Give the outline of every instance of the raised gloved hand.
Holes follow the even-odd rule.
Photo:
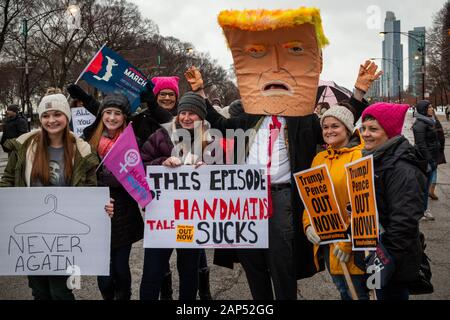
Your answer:
[[[67,88],[68,93],[70,94],[71,98],[75,99],[80,100],[86,105],[87,103],[91,102],[92,96],[91,96],[84,91],[81,87],[75,84],[70,84]]]
[[[315,245],[319,245],[321,240],[320,239],[320,238],[315,231],[312,226],[308,226],[305,233],[307,237],[308,240]]]
[[[83,104],[84,107],[91,113],[95,115],[96,115],[99,109],[100,105],[98,101],[93,97],[85,92],[81,87],[75,84],[72,84],[67,87],[67,90],[71,97],[74,99],[80,100]]]
[[[354,87],[366,93],[369,89],[374,81],[378,79],[383,73],[383,71],[381,71],[377,72],[378,66],[374,62],[370,60],[366,60],[364,64],[365,65],[360,65],[360,67],[357,79]]]
[[[200,72],[195,66],[191,66],[185,73],[184,75],[192,90],[193,91],[195,92],[200,90],[203,89],[203,85],[204,85],[201,73]]]
[[[156,107],[157,105],[157,100],[155,94],[154,95],[152,84],[151,86],[150,81],[149,79],[143,91],[141,91],[140,95],[140,99],[141,103],[147,103],[147,107],[149,108]]]
[[[347,263],[350,259],[350,257],[351,253],[347,252],[344,251],[344,248],[345,244],[343,243],[337,243],[334,247],[333,253],[340,262],[342,262]]]

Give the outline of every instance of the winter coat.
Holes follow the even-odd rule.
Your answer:
[[[106,167],[103,164],[97,172],[98,185],[109,187],[110,192],[110,196],[114,201],[114,214],[111,220],[111,248],[114,249],[137,242],[143,238],[144,225],[141,213],[137,203],[122,185]],[[85,129],[83,136],[88,133],[88,135],[84,137],[88,142],[95,129],[96,125],[95,126],[91,125]],[[101,116],[98,116],[94,124],[97,124],[101,121]]]
[[[292,117],[286,117],[285,137],[287,141],[291,171],[293,173],[301,171],[309,168],[316,153],[316,149],[317,145],[323,144],[322,130],[320,125],[320,121],[316,115],[310,114],[311,115]],[[314,262],[314,253],[312,244],[308,241],[303,231],[302,218],[302,214],[294,214],[294,235],[285,235],[288,237],[295,236],[295,255],[296,271],[298,279],[310,277],[319,271]],[[265,117],[261,115],[253,115],[244,113],[239,116],[228,119],[226,119],[219,115],[207,100],[207,119],[213,128],[217,128],[225,135],[227,129],[241,129],[245,130],[253,128],[257,130]],[[292,201],[291,205],[293,213],[302,213],[304,209],[303,204],[298,193],[293,175],[291,175],[291,191]],[[358,120],[368,103],[358,101],[352,97],[350,102],[356,110]],[[246,148],[247,154],[254,137],[252,137],[246,143]],[[246,159],[241,159],[238,163],[242,163]],[[320,265],[320,270],[324,267]]]
[[[439,151],[440,147],[438,137],[434,120],[430,117],[425,116],[419,113],[416,113],[416,120],[412,127],[414,136],[415,144],[428,162],[431,163],[436,164],[438,159]]]
[[[173,117],[171,113],[154,103],[154,104],[149,105],[149,107],[142,112],[138,114],[134,115],[128,120],[132,122],[133,129],[137,139],[138,144],[139,148],[148,138],[152,134],[157,130],[161,128],[161,124],[171,121]],[[97,126],[101,120],[101,116],[97,115],[97,117],[94,123],[84,129],[83,133],[83,137],[88,141],[94,132]],[[94,114],[98,114],[99,106],[98,102],[90,105],[90,112]]]
[[[418,276],[422,252],[419,237],[419,221],[423,215],[425,210],[423,198],[427,185],[425,173],[426,169],[426,161],[420,158],[420,155],[404,136],[397,136],[385,143],[384,148],[379,148],[373,153],[374,161],[375,190],[379,220],[382,230],[380,238],[383,245],[394,260],[395,268],[391,281],[395,283],[407,283],[415,280]]]
[[[0,182],[0,187],[29,187],[31,184],[31,173],[36,147],[36,143],[28,143],[30,138],[37,132],[35,131],[23,135],[16,139],[7,140],[6,145],[11,151],[5,171]],[[97,181],[95,171],[99,163],[96,153],[92,150],[91,146],[81,139],[74,136],[76,140],[76,150],[74,159],[73,170],[71,181],[71,186],[97,186]]]
[[[192,154],[191,149],[192,146],[183,146],[183,142],[180,142],[178,136],[178,127],[176,123],[176,117],[169,123],[164,125],[164,128],[158,129],[155,133],[151,135],[141,148],[141,152],[142,160],[145,165],[161,165],[168,158],[172,156],[172,152],[175,147],[179,150],[185,150],[182,155],[181,160],[183,164],[195,164],[202,159],[199,155]],[[203,139],[208,144],[214,143],[209,133],[210,124],[206,121],[203,121]],[[201,156],[206,156],[205,151]]]
[[[114,249],[137,242],[143,238],[144,224],[138,204],[108,169],[103,165],[98,171],[98,186],[102,186],[109,187],[110,192],[110,196],[114,201],[114,214],[111,220],[111,248]]]
[[[436,123],[435,126],[437,133],[439,144],[440,145],[439,152],[437,160],[437,164],[445,164],[446,162],[445,151],[445,136],[444,131],[442,125],[438,119],[436,119]]]
[[[350,204],[350,199],[348,194],[346,170],[345,165],[361,158],[364,145],[358,129],[356,130],[347,146],[337,149],[329,147],[324,151],[320,152],[314,159],[310,167],[316,167],[325,163],[330,173],[336,196],[337,202],[346,225],[350,227],[350,216],[347,212],[347,208]],[[352,252],[352,242],[339,242],[339,248],[345,252],[351,254],[350,260],[347,265],[350,274],[357,275],[365,274],[365,271],[356,266],[361,264],[364,259],[364,252]],[[335,275],[344,275],[341,267],[340,262],[333,253],[333,249],[331,247],[329,251],[330,270],[330,274]],[[314,245],[315,264],[319,270],[319,254],[322,255],[323,246]],[[307,227],[311,225],[310,219],[306,210],[303,211],[303,227],[305,232]],[[355,264],[357,258],[359,263]]]
[[[28,132],[28,126],[27,121],[22,115],[18,115],[12,118],[7,118],[4,123],[3,130],[3,134],[0,143],[2,146],[4,152],[10,152],[11,150],[7,148],[5,144],[7,140],[11,139],[16,138]]]

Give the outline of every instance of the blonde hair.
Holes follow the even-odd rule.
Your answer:
[[[325,47],[329,42],[323,31],[321,18],[319,9],[315,8],[300,7],[296,9],[280,10],[267,10],[263,9],[257,10],[245,10],[241,11],[235,10],[228,10],[220,12],[218,18],[218,22],[222,28],[226,28],[238,29],[248,31],[258,31],[273,30],[283,28],[288,28],[308,23],[314,25],[319,46],[321,48]]]

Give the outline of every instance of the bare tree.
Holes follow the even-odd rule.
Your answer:
[[[428,40],[427,55],[427,88],[434,98],[434,103],[437,105],[448,105],[448,97],[450,90],[450,36],[449,32],[450,26],[450,1],[447,1],[441,10],[436,13],[433,19],[433,24],[431,29],[427,35]]]

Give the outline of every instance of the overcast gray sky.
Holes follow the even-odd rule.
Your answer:
[[[378,34],[383,28],[386,11],[393,11],[397,19],[401,20],[401,30],[405,32],[419,26],[424,26],[428,29],[432,24],[432,16],[444,6],[445,0],[417,0],[407,1],[385,0],[362,0],[358,1],[342,0],[338,1],[324,0],[309,1],[273,0],[175,0],[158,1],[130,0],[138,5],[144,17],[150,18],[159,25],[161,35],[173,36],[184,42],[191,42],[198,51],[207,52],[227,70],[232,62],[232,56],[226,45],[225,39],[217,22],[217,15],[221,10],[234,9],[282,9],[314,6],[320,9],[325,33],[331,44],[324,49],[324,67],[321,78],[325,80],[333,80],[349,89],[353,87],[359,65],[367,58],[376,57],[381,57],[381,45],[382,39]],[[402,36],[404,58],[408,57],[407,44],[409,38]],[[405,60],[404,67],[404,85],[408,84],[407,74],[408,66]]]

